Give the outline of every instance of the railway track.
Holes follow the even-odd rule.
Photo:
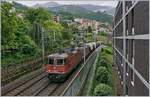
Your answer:
[[[77,69],[77,70],[74,71],[64,83],[56,83],[50,82],[48,78],[47,77],[47,73],[42,71],[41,73],[41,70],[39,75],[39,71],[36,75],[38,76],[35,76],[31,78],[30,78],[26,81],[18,85],[16,85],[16,87],[10,89],[9,91],[3,92],[2,93],[3,96],[57,96],[61,94],[64,89],[65,89],[68,84],[72,79],[73,77],[78,71],[82,63],[81,63]],[[12,86],[10,85],[9,84],[7,88],[9,88]],[[2,91],[4,91],[3,89]]]
[[[31,78],[27,78],[29,79],[23,82],[20,79],[17,84],[17,82],[13,83],[13,84],[2,87],[2,95],[5,96],[43,96],[60,95],[61,93],[67,85],[71,80],[73,77],[75,73],[77,73],[78,70],[74,70],[76,71],[72,74],[71,75],[64,83],[56,83],[50,82],[48,78],[47,77],[47,73],[42,70],[42,71],[40,70],[39,72],[35,72],[38,74],[34,74],[37,76],[31,76]],[[12,85],[14,86],[16,86],[11,88]],[[30,77],[29,75],[28,77]],[[8,89],[10,90],[7,90]]]
[[[50,81],[49,80],[47,76],[47,73],[43,70],[45,69],[42,69],[38,71],[37,72],[32,74],[32,75],[33,76],[29,75],[23,79],[25,79],[25,81],[21,80],[17,82],[19,83],[16,82],[13,84],[2,87],[2,95],[5,96],[57,96],[61,95],[61,94],[69,83],[70,83],[74,76],[76,75],[83,64],[82,63],[84,62],[81,62],[77,68],[68,78],[64,83],[54,83]]]
[[[57,84],[50,82],[48,78],[47,77],[47,73],[43,72],[43,73],[38,76],[37,76],[30,80],[25,83],[18,86],[12,90],[11,90],[4,94],[1,95],[6,96],[37,96],[42,94],[40,93],[44,93],[44,95],[49,95],[53,93],[59,86],[59,84]],[[49,88],[48,90],[50,91],[45,92],[45,89],[46,91],[48,87]]]
[[[33,85],[45,77],[47,76],[45,75],[47,74],[43,73],[38,76],[22,84],[10,91],[4,94],[4,95],[9,96],[16,96],[20,94],[22,92],[26,90]]]
[[[41,68],[42,69],[39,69],[22,77],[6,85],[1,87],[1,94],[4,95],[5,95],[11,91],[24,84],[35,78],[40,75],[40,74],[44,72],[45,71]]]

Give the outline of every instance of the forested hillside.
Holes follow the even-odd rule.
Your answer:
[[[38,8],[36,9],[32,8],[28,8],[24,6],[23,7],[15,3],[2,2],[1,9],[2,7],[1,14],[1,20],[2,30],[1,37],[2,61],[2,66],[4,66],[12,63],[14,64],[19,62],[20,61],[26,59],[24,58],[35,57],[41,55],[42,47],[42,36],[43,34],[45,49],[45,53],[52,52],[54,52],[60,49],[61,48],[68,46],[70,40],[73,37],[71,27],[67,27],[64,23],[57,23],[52,20],[52,18],[53,14],[47,10],[42,8]],[[66,30],[69,30],[68,34],[67,32],[66,34]],[[65,35],[69,37],[64,37]]]

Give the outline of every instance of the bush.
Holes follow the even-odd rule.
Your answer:
[[[111,96],[112,94],[112,88],[109,86],[105,84],[99,84],[99,86],[98,84],[94,90],[94,96]]]
[[[92,86],[91,91],[90,93],[94,96],[107,96],[114,95],[114,91],[112,90],[115,90],[114,87],[113,79],[112,74],[112,49],[109,47],[105,47],[107,48],[103,48],[102,47],[101,52],[98,57],[96,64],[96,66],[94,78]]]
[[[24,44],[22,48],[22,52],[23,54],[27,54],[34,55],[36,52],[37,54],[37,49],[34,47],[30,45],[26,44]]]
[[[106,54],[112,54],[112,50],[109,48],[105,48],[104,51]]]
[[[96,80],[101,83],[110,84],[110,79],[109,72],[108,72],[106,67],[101,67],[103,66],[99,67],[96,73]]]
[[[98,64],[99,62],[99,61],[103,59],[107,60],[106,56],[107,55],[103,52],[102,51],[98,57]]]
[[[15,58],[19,59],[23,57],[23,55],[19,52],[18,51],[15,55]],[[12,55],[12,57],[13,57],[13,56]]]
[[[107,60],[103,59],[102,59],[98,61],[97,66],[98,67],[102,67],[100,66],[106,67],[109,72],[111,72],[111,65]]]
[[[108,61],[105,55],[103,54],[104,55],[100,55],[99,59],[98,57],[98,62],[101,62],[99,61],[104,60]]]
[[[109,35],[105,32],[100,32],[100,35],[102,36],[106,36]]]

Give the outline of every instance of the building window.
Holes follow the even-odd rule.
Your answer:
[[[132,58],[131,56],[132,60],[132,64],[134,68],[135,61],[134,56],[135,58],[135,44],[133,39],[132,41]],[[131,68],[131,83],[134,87],[134,72]]]
[[[126,83],[126,94],[128,97],[128,87]]]
[[[123,67],[123,63],[121,63],[122,68]]]
[[[131,12],[132,16],[131,20],[132,22],[131,26],[132,28],[132,35],[134,35],[134,10],[133,8]]]
[[[131,58],[134,58],[135,54],[135,43],[133,42],[135,42],[133,38],[131,41]]]
[[[136,34],[134,32],[134,27],[132,27],[132,35]]]
[[[129,34],[128,29],[127,31],[127,37]]]
[[[126,6],[126,13],[128,10],[128,6]]]
[[[129,69],[128,63],[126,63],[126,64],[126,74],[128,77],[129,73],[128,75]],[[129,60],[128,55],[129,54],[126,54],[127,58],[125,59]]]
[[[126,17],[126,36],[128,36],[128,14]]]
[[[128,64],[126,62],[126,74],[128,77]]]
[[[134,73],[132,69],[131,72],[131,83],[134,87]]]
[[[133,60],[135,56],[135,43],[133,39],[132,42],[132,54]],[[134,65],[134,60],[133,62],[132,64]]]

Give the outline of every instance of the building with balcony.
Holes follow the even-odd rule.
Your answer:
[[[61,18],[59,15],[55,15],[57,16],[53,16],[53,21],[58,22],[60,22]]]

